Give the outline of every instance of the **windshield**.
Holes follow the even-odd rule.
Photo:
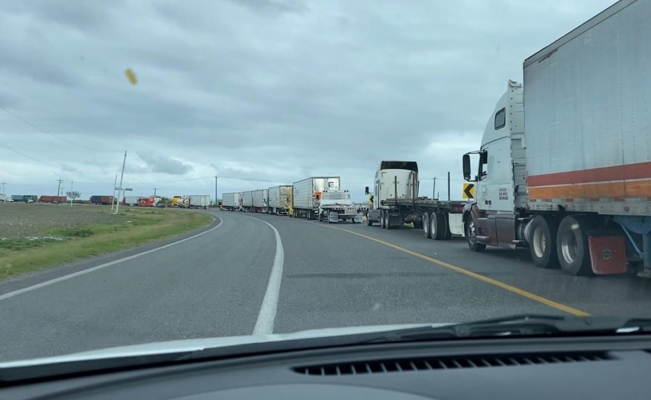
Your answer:
[[[520,315],[651,317],[651,154],[650,129],[651,1],[573,0],[480,2],[476,1],[274,0],[103,1],[34,0],[0,2],[0,362],[175,340],[275,334],[337,328],[458,323]]]

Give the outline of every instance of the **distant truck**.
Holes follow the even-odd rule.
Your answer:
[[[11,198],[14,202],[18,202],[33,203],[37,201],[39,196],[35,195],[12,195]]]
[[[338,190],[340,187],[340,177],[311,177],[294,183],[292,193],[292,203],[291,205],[293,217],[304,217],[310,220],[316,219],[319,214],[319,207],[323,190]]]
[[[528,248],[535,265],[542,268],[560,268],[569,275],[614,274],[634,272],[651,279],[651,156],[649,64],[639,57],[651,54],[651,23],[651,1],[619,1],[582,25],[528,58],[523,63],[524,86],[510,80],[506,92],[499,100],[485,128],[480,149],[463,156],[463,178],[475,185],[477,199],[465,207],[463,217],[468,244],[471,250],[481,252],[488,246],[507,248]],[[471,167],[471,154],[477,161]]]
[[[415,229],[422,229],[425,237],[437,240],[449,240],[453,234],[463,235],[462,222],[462,214],[466,201],[442,201],[433,198],[419,197],[418,163],[414,161],[391,161],[387,160],[381,162],[375,176],[373,191],[366,187],[365,194],[373,196],[373,204],[367,212],[367,225],[379,224],[382,229],[390,229],[403,226],[408,223],[412,223]]]
[[[210,205],[210,196],[208,195],[192,195],[188,196],[188,208],[199,209],[207,209]]]
[[[149,197],[141,197],[138,202],[138,206],[143,207],[156,207],[161,200],[163,198],[156,196],[157,197],[151,196],[147,196]]]
[[[107,195],[92,195],[89,200],[90,204],[95,205],[111,205],[113,202],[113,196]]]
[[[125,196],[123,199],[123,200],[122,204],[128,206],[137,206],[139,205],[139,201],[145,197],[139,196]]]
[[[253,203],[253,191],[244,191],[246,192],[242,192],[242,198],[241,202],[243,211],[250,212],[252,212],[254,206]]]
[[[43,195],[39,197],[38,202],[41,203],[53,203],[57,204],[60,203],[64,203],[68,200],[66,196],[53,196]]]
[[[242,193],[240,192],[234,192],[230,193],[222,193],[222,205],[223,209],[230,211],[241,211],[242,209],[241,203]]]
[[[268,188],[268,212],[272,214],[281,215],[287,215],[290,207],[292,196],[292,185],[281,185]]]
[[[346,221],[350,220],[353,223],[361,223],[363,215],[362,212],[362,208],[354,205],[351,199],[350,193],[346,190],[333,189],[329,190],[322,190],[319,207],[318,216],[318,221],[326,221],[329,223],[336,223],[340,221]]]
[[[181,207],[181,206],[183,202],[183,196],[177,195],[173,197],[171,206],[174,207]]]

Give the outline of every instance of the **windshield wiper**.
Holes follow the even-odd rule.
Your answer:
[[[377,337],[358,343],[373,343],[430,340],[445,338],[454,338],[506,336],[570,335],[635,333],[651,332],[651,318],[643,318],[631,319],[615,317],[584,317],[537,314],[523,314],[506,317],[480,320],[438,327],[418,327],[379,333]]]

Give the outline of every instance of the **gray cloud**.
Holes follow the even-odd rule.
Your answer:
[[[192,166],[176,159],[162,155],[155,154],[139,153],[137,156],[147,164],[147,168],[145,169],[155,173],[161,173],[173,175],[183,175],[193,171],[194,169]]]
[[[187,191],[213,193],[214,174],[221,175],[219,191],[246,190],[263,184],[252,179],[291,182],[313,174],[340,175],[344,184],[359,192],[370,181],[381,158],[418,160],[423,177],[443,177],[450,171],[460,195],[460,155],[477,148],[486,121],[509,79],[521,80],[522,60],[608,6],[613,0],[469,1],[451,2],[374,0],[347,1],[249,0],[218,1],[186,0],[88,2],[71,0],[0,3],[0,36],[3,61],[0,65],[0,105],[42,129],[65,139],[54,138],[0,110],[0,142],[34,158],[63,168],[52,170],[0,147],[3,164],[0,179],[15,185],[51,186],[51,179],[74,180],[84,193],[111,189],[125,150],[129,151],[126,177],[136,192],[140,182],[148,194],[150,182],[161,182],[162,193]],[[128,67],[137,73],[138,85],[131,85],[124,74]]]

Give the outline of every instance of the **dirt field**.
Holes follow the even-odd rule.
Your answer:
[[[92,224],[119,224],[125,221],[125,215],[115,215],[111,213],[110,207],[104,206],[75,205],[71,207],[68,205],[12,203],[0,203],[0,239],[5,238],[27,237],[48,235],[51,230],[57,228],[73,227]]]

